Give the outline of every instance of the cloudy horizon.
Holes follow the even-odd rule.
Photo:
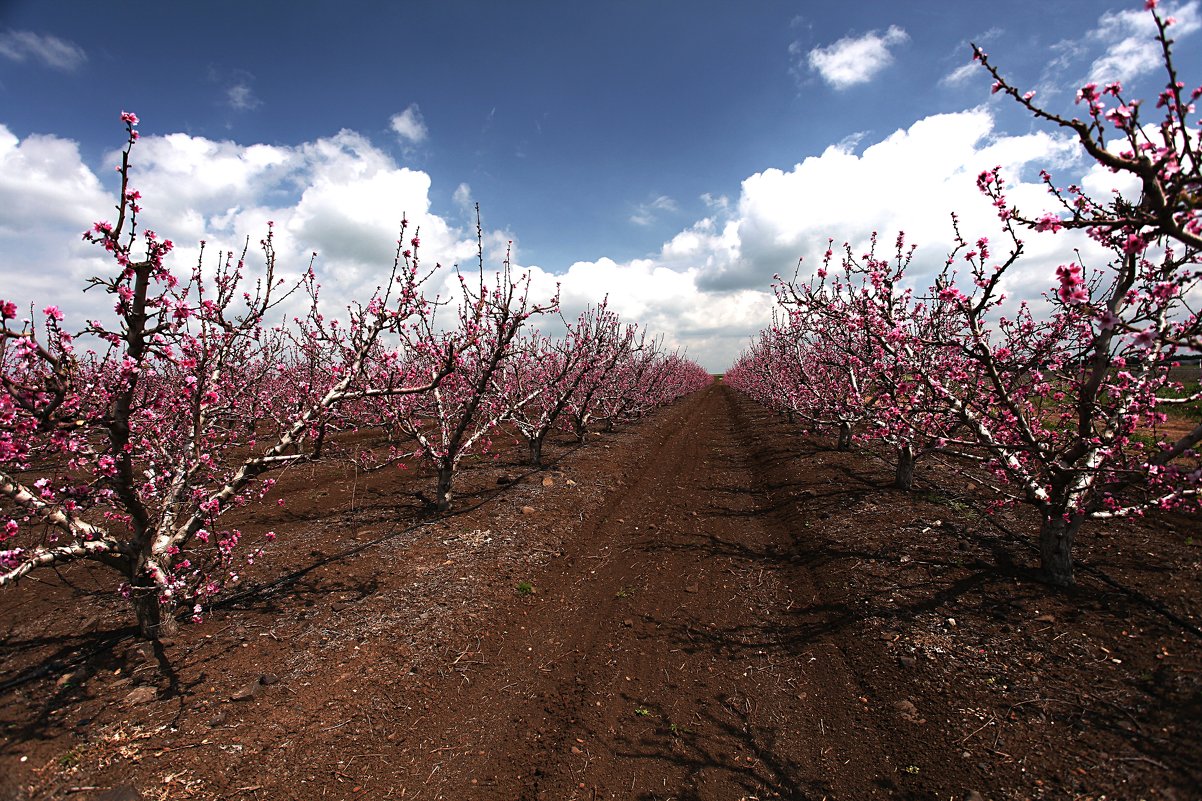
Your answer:
[[[98,32],[65,24],[26,3],[0,19],[0,203],[8,211],[0,223],[0,297],[23,305],[57,303],[80,324],[101,300],[79,292],[88,277],[112,266],[79,236],[95,219],[112,219],[123,109],[142,117],[131,182],[144,195],[141,223],[176,241],[178,270],[189,270],[204,239],[209,251],[257,242],[273,219],[280,266],[299,273],[317,251],[316,268],[332,307],[369,294],[391,263],[401,216],[421,229],[423,261],[475,268],[475,203],[482,205],[487,269],[497,268],[512,240],[515,266],[531,273],[535,297],[548,297],[560,283],[566,316],[606,297],[621,317],[657,332],[713,372],[722,372],[770,318],[772,275],[816,268],[829,238],[863,248],[874,230],[889,244],[900,230],[918,247],[916,281],[940,269],[952,242],[950,212],[958,212],[965,237],[997,236],[993,210],[974,185],[979,171],[1000,164],[1012,197],[1028,214],[1051,206],[1037,176],[1041,168],[1103,197],[1115,187],[1113,177],[1085,163],[1076,144],[1054,129],[1034,124],[989,90],[989,76],[968,66],[967,40],[981,42],[1005,71],[1055,109],[1070,111],[1076,86],[1088,79],[1121,79],[1153,98],[1161,81],[1142,4],[1073,3],[1076,17],[1052,14],[1034,43],[1008,16],[962,13],[930,30],[937,4],[921,2],[905,13],[881,3],[870,27],[809,10],[808,4],[773,2],[749,19],[686,22],[694,41],[725,41],[751,61],[757,32],[780,44],[725,88],[769,84],[777,97],[727,98],[721,107],[760,116],[681,132],[679,115],[705,121],[706,76],[687,74],[690,63],[642,63],[656,93],[674,89],[681,102],[676,116],[618,81],[640,66],[616,66],[591,47],[578,46],[576,100],[564,101],[553,74],[511,91],[546,95],[541,104],[522,104],[527,123],[515,126],[513,106],[479,87],[465,105],[463,75],[439,75],[436,89],[399,86],[355,113],[296,123],[287,106],[299,80],[320,104],[336,105],[338,85],[320,86],[320,74],[293,77],[249,52],[216,67],[200,54],[165,62],[165,69],[188,67],[193,106],[178,108],[152,85],[85,100],[73,95],[122,65]],[[1035,297],[1054,284],[1054,265],[1072,259],[1072,237],[1030,234],[1026,258],[1006,289],[1017,297]],[[634,115],[605,129],[584,105],[623,102],[586,91],[610,82]],[[683,20],[640,19],[649,32],[633,34],[629,60],[652,59],[653,33]],[[1198,1],[1173,5],[1177,39],[1190,42],[1199,27]],[[1197,81],[1199,58],[1179,43],[1183,79]],[[564,20],[539,18],[543,36],[557,35]],[[450,275],[436,280],[444,295],[454,286]],[[619,4],[632,23],[639,6]],[[455,115],[474,119],[470,132]],[[908,104],[896,87],[912,89]]]

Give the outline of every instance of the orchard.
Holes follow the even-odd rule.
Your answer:
[[[539,443],[570,404],[577,437],[599,413],[616,422],[696,389],[705,374],[694,364],[650,347],[630,348],[637,326],[627,325],[623,338],[573,329],[561,343],[519,337],[530,321],[558,309],[558,298],[531,302],[528,277],[514,276],[508,263],[489,281],[481,244],[478,281],[461,276],[455,324],[441,328],[435,319],[445,304],[422,295],[432,271],[420,266],[420,237],[402,220],[392,269],[371,297],[352,304],[344,321],[324,313],[312,265],[293,286],[277,276],[272,225],[260,243],[262,268],[251,276],[247,249],[219,253],[209,276],[202,260],[183,276],[169,264],[173,243],[140,226],[140,193],[130,185],[131,154],[138,139],[137,115],[121,114],[126,131],[116,222],[99,221],[83,237],[111,255],[114,272],[91,283],[112,297],[114,317],[71,330],[56,305],[24,317],[14,302],[0,299],[0,364],[4,369],[0,405],[0,571],[0,586],[11,586],[35,571],[83,559],[118,570],[144,637],[172,634],[180,610],[199,623],[206,605],[239,576],[240,565],[261,555],[287,532],[268,532],[254,543],[220,521],[226,511],[270,500],[274,470],[306,460],[344,456],[374,468],[404,460],[426,462],[436,468],[436,510],[450,510],[454,476],[463,456],[488,446],[487,436],[506,420],[522,421],[524,408],[546,408],[530,437]],[[393,438],[384,450],[339,454],[336,433],[379,428]],[[630,369],[657,372],[654,383],[624,385],[630,399],[616,410],[597,411],[618,396],[605,379],[629,361]],[[549,382],[537,377],[546,366],[540,347],[562,355],[565,370]],[[307,312],[288,321],[278,311],[293,294],[307,297]],[[619,329],[616,316],[602,311],[596,326]]]
[[[98,311],[88,320],[71,314],[78,304],[0,286],[0,798],[145,801],[172,798],[938,798],[953,801],[1196,797],[1202,784],[1202,89],[1183,82],[1174,60],[1176,26],[1202,28],[1197,2],[1108,13],[1104,21],[1138,16],[1164,79],[1154,103],[1116,82],[1086,82],[1060,98],[1043,99],[975,44],[971,66],[996,100],[1078,155],[1020,174],[990,158],[935,184],[963,181],[977,206],[941,209],[935,222],[790,229],[779,220],[797,209],[748,210],[768,192],[815,173],[766,170],[745,182],[739,203],[704,194],[706,219],[627,265],[599,257],[551,275],[524,261],[512,235],[487,232],[465,182],[451,196],[464,218],[401,214],[367,289],[335,303],[344,264],[305,243],[312,218],[278,209],[257,241],[203,242],[185,264],[140,186],[139,157],[153,164],[159,136],[140,142],[138,115],[125,111],[113,214],[81,234],[105,269],[80,286]],[[882,65],[909,36],[898,25],[809,52],[836,96]],[[425,178],[349,130],[321,143],[383,187]],[[395,148],[419,164],[426,130],[416,103],[391,119]],[[629,230],[648,233],[684,207],[667,195],[630,203]],[[356,182],[335,212],[337,235],[373,229],[350,219],[378,199]],[[675,343],[726,348],[735,361],[720,377]],[[838,165],[874,163],[853,144],[829,150]],[[1136,190],[1098,195],[1098,173]],[[881,64],[834,57],[848,47],[856,55],[877,47]],[[257,156],[308,157],[304,150],[263,146]],[[433,263],[443,245],[470,264]],[[24,44],[0,32],[0,59]],[[203,223],[232,231],[233,209]],[[880,187],[847,182],[858,203]]]

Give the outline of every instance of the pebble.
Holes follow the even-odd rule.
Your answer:
[[[70,685],[80,685],[84,683],[89,676],[85,668],[79,668],[72,672],[61,676],[55,683],[56,688],[61,689]]]
[[[157,697],[157,688],[149,686],[142,686],[132,690],[125,698],[123,703],[127,706],[137,706],[154,701]]]
[[[530,506],[523,506],[521,509],[521,514],[526,516],[530,516],[536,514],[536,510]]]
[[[254,699],[259,693],[261,686],[260,681],[257,679],[240,688],[231,696],[231,700],[236,701],[248,701]]]

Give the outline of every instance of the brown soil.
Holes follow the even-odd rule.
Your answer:
[[[430,478],[396,471],[362,477],[337,464],[309,465],[284,474],[285,507],[260,509],[244,528],[280,532],[270,556],[247,569],[242,592],[158,647],[139,642],[105,572],[79,568],[30,580],[0,598],[0,798],[113,799],[1026,799],[1202,799],[1202,525],[1183,518],[1147,520],[1087,530],[1080,546],[1080,587],[1053,592],[1031,578],[1030,519],[980,514],[970,478],[921,463],[919,491],[889,490],[890,466],[866,453],[835,453],[803,437],[729,388],[717,383],[629,429],[577,448],[555,442],[553,469],[537,474],[516,466],[516,447],[469,467],[460,483],[460,512],[426,520],[413,496]]]

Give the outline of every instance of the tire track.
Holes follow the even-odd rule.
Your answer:
[[[888,795],[880,781],[883,725],[861,701],[863,693],[832,633],[847,610],[825,603],[788,527],[773,507],[770,476],[764,475],[734,392],[714,384],[659,419],[645,437],[651,442],[629,481],[569,541],[563,558],[547,567],[534,608],[514,610],[504,623],[505,643],[442,721],[431,722],[428,739],[444,746],[414,773],[430,772],[423,797],[553,799],[870,798]]]

